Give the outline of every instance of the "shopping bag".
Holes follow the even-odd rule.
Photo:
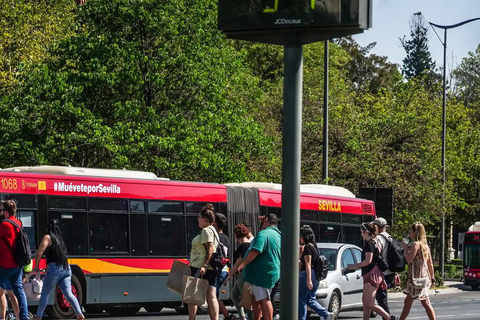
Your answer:
[[[188,275],[186,276],[190,275],[190,268],[184,263],[178,260],[174,260],[167,280],[166,287],[172,291],[182,295],[184,286],[183,283],[183,276]]]
[[[197,277],[187,276],[183,276],[183,280],[184,288],[182,296],[182,301],[187,304],[192,304],[201,306],[205,304],[208,286],[208,281]]]
[[[415,278],[414,275],[414,270],[413,266],[411,269],[412,273],[412,282],[414,286],[417,290],[426,288],[429,280],[427,277],[420,278]]]
[[[248,310],[252,310],[252,305],[250,292],[251,290],[251,284],[247,282],[244,282],[242,289],[241,299],[239,303],[239,306],[244,308]]]
[[[35,277],[32,280],[29,273],[28,275],[27,273],[25,282],[23,284],[24,291],[28,300],[32,300],[36,301],[40,300],[42,290],[43,286],[43,282],[40,278],[40,273],[37,273]]]

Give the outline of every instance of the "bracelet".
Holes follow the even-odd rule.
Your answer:
[[[207,263],[203,265],[203,267],[208,268],[209,264],[208,265]]]

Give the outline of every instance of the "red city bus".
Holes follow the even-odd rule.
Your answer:
[[[87,313],[106,311],[113,315],[135,314],[142,307],[151,312],[158,312],[164,307],[174,308],[180,313],[185,312],[179,295],[166,289],[165,284],[174,259],[188,259],[192,240],[199,232],[197,214],[206,203],[212,203],[217,211],[226,214],[228,222],[227,234],[233,244],[233,227],[240,223],[250,224],[253,231],[257,230],[258,216],[268,213],[277,213],[281,229],[281,185],[264,183],[221,184],[175,181],[157,177],[147,172],[48,166],[32,167],[19,167],[0,170],[0,195],[2,200],[13,199],[18,202],[18,214],[30,239],[33,253],[46,230],[48,221],[55,218],[59,220],[69,255],[69,260],[72,270],[72,288]],[[310,224],[318,241],[351,243],[361,245],[359,227],[362,222],[369,222],[375,219],[374,205],[372,201],[355,198],[354,194],[343,188],[321,185],[301,185],[301,224]],[[58,319],[70,318],[75,314],[57,287],[47,311],[50,317]],[[221,293],[221,298],[228,302],[228,289]]]
[[[473,290],[479,290],[480,284],[480,222],[476,222],[475,224],[470,227],[468,231],[464,235],[464,252],[463,256],[464,268],[464,284],[472,287]]]

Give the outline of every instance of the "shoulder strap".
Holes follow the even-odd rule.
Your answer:
[[[385,236],[386,235],[380,234],[378,235],[382,236],[388,243],[390,240],[390,238]]]
[[[5,238],[6,237],[2,237],[2,238],[5,242],[6,245],[10,250],[13,256],[14,252],[13,254],[13,249],[10,245]],[[20,229],[17,224],[13,221],[10,220],[10,219],[6,219],[2,221],[2,223],[5,222],[9,222],[15,226]]]
[[[213,228],[215,227],[209,226],[206,228],[212,228],[214,229],[210,229],[213,231],[215,239],[217,240],[217,247],[218,247],[220,248],[216,248],[219,249],[223,257],[225,257],[225,253],[223,251],[222,246],[221,248],[220,245],[221,243],[217,234],[217,231]]]
[[[22,229],[18,224],[10,219],[5,219],[1,222],[7,222],[13,225],[19,229]]]

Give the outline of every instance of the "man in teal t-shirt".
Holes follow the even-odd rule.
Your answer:
[[[270,299],[271,290],[280,278],[281,235],[277,227],[277,219],[276,215],[271,213],[261,217],[260,226],[261,230],[253,240],[242,264],[238,268],[240,273],[243,269],[243,274],[245,281],[251,284],[252,307],[256,320],[263,313],[263,320],[272,320],[273,316],[273,308]]]

